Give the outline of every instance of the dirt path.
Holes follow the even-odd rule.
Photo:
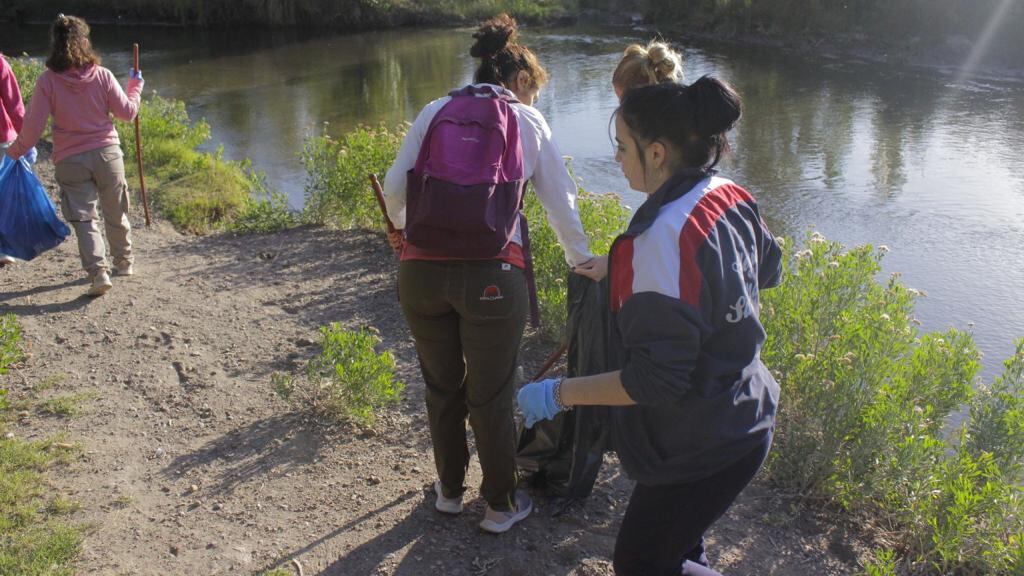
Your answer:
[[[303,228],[267,236],[185,238],[161,223],[152,229],[136,229],[136,276],[115,281],[115,288],[99,299],[87,299],[73,239],[33,262],[0,270],[0,314],[14,312],[22,323],[31,358],[6,380],[15,398],[87,393],[81,415],[66,419],[34,413],[12,429],[19,438],[37,439],[63,432],[83,447],[83,458],[52,477],[56,490],[82,502],[74,520],[90,526],[78,572],[84,574],[253,574],[280,565],[308,575],[609,575],[614,537],[632,485],[609,456],[592,498],[554,518],[551,506],[540,500],[537,513],[500,538],[481,533],[476,527],[483,505],[478,499],[479,467],[471,464],[467,512],[456,518],[442,517],[432,509],[433,464],[423,405],[423,389],[411,340],[394,300],[394,262],[379,235]],[[269,377],[274,370],[295,370],[315,354],[316,328],[335,320],[349,327],[373,325],[396,356],[406,392],[400,406],[382,414],[374,432],[362,433],[344,427],[326,430],[297,416],[270,392]],[[849,536],[809,511],[792,513],[791,504],[756,482],[712,531],[708,549],[715,567],[731,575],[835,575],[855,573],[857,550]],[[543,344],[533,343],[527,359],[544,355]],[[48,390],[34,390],[41,381],[53,384]]]

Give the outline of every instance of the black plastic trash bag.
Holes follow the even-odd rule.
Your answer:
[[[527,429],[520,424],[517,454],[517,465],[530,485],[553,496],[569,498],[583,498],[589,496],[597,477],[609,439],[607,407],[585,406],[561,413],[551,420],[544,420]],[[570,274],[567,289],[568,318],[567,323],[567,373],[569,377],[595,374],[615,370],[608,349],[609,320],[607,279],[598,283],[580,275]]]
[[[0,151],[0,253],[24,260],[31,260],[41,253],[56,247],[69,235],[70,231],[66,224],[58,218],[55,207],[39,180],[24,159],[13,161]]]

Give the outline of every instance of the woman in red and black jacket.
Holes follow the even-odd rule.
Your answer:
[[[702,534],[724,513],[761,466],[770,448],[779,387],[758,356],[766,335],[759,320],[759,290],[777,285],[781,278],[781,249],[764,224],[753,196],[732,181],[715,175],[714,167],[729,147],[725,136],[742,114],[740,98],[729,85],[705,76],[690,86],[668,83],[628,90],[615,116],[617,159],[632,188],[649,195],[624,233],[615,240],[607,257],[575,269],[596,280],[609,274],[612,341],[622,370],[586,377],[546,380],[525,385],[517,396],[528,426],[577,405],[611,405],[613,445],[626,472],[637,482],[619,532],[614,555],[615,574],[654,576],[685,573],[707,565]]]

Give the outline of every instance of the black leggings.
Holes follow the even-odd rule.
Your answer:
[[[682,563],[687,560],[707,566],[703,543],[703,534],[717,519],[721,517],[761,467],[769,451],[772,436],[768,434],[762,444],[727,468],[709,477],[683,484],[656,486],[637,484],[629,502],[617,539],[614,554],[614,568],[616,576],[680,576]]]

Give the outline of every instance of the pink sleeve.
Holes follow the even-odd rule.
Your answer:
[[[0,55],[0,100],[2,100],[2,105],[11,121],[16,131],[20,133],[22,129],[23,120],[25,112],[19,85],[8,62]]]
[[[105,79],[108,84],[108,106],[110,111],[116,118],[127,121],[133,120],[139,111],[143,86],[143,81],[131,79],[129,80],[127,94],[122,89],[112,72],[103,68]]]
[[[51,113],[50,102],[51,87],[47,80],[48,74],[44,73],[37,81],[33,95],[28,107],[28,111],[24,118],[23,126],[16,139],[10,146],[7,151],[8,156],[15,159],[19,158],[35,145],[42,134]]]

